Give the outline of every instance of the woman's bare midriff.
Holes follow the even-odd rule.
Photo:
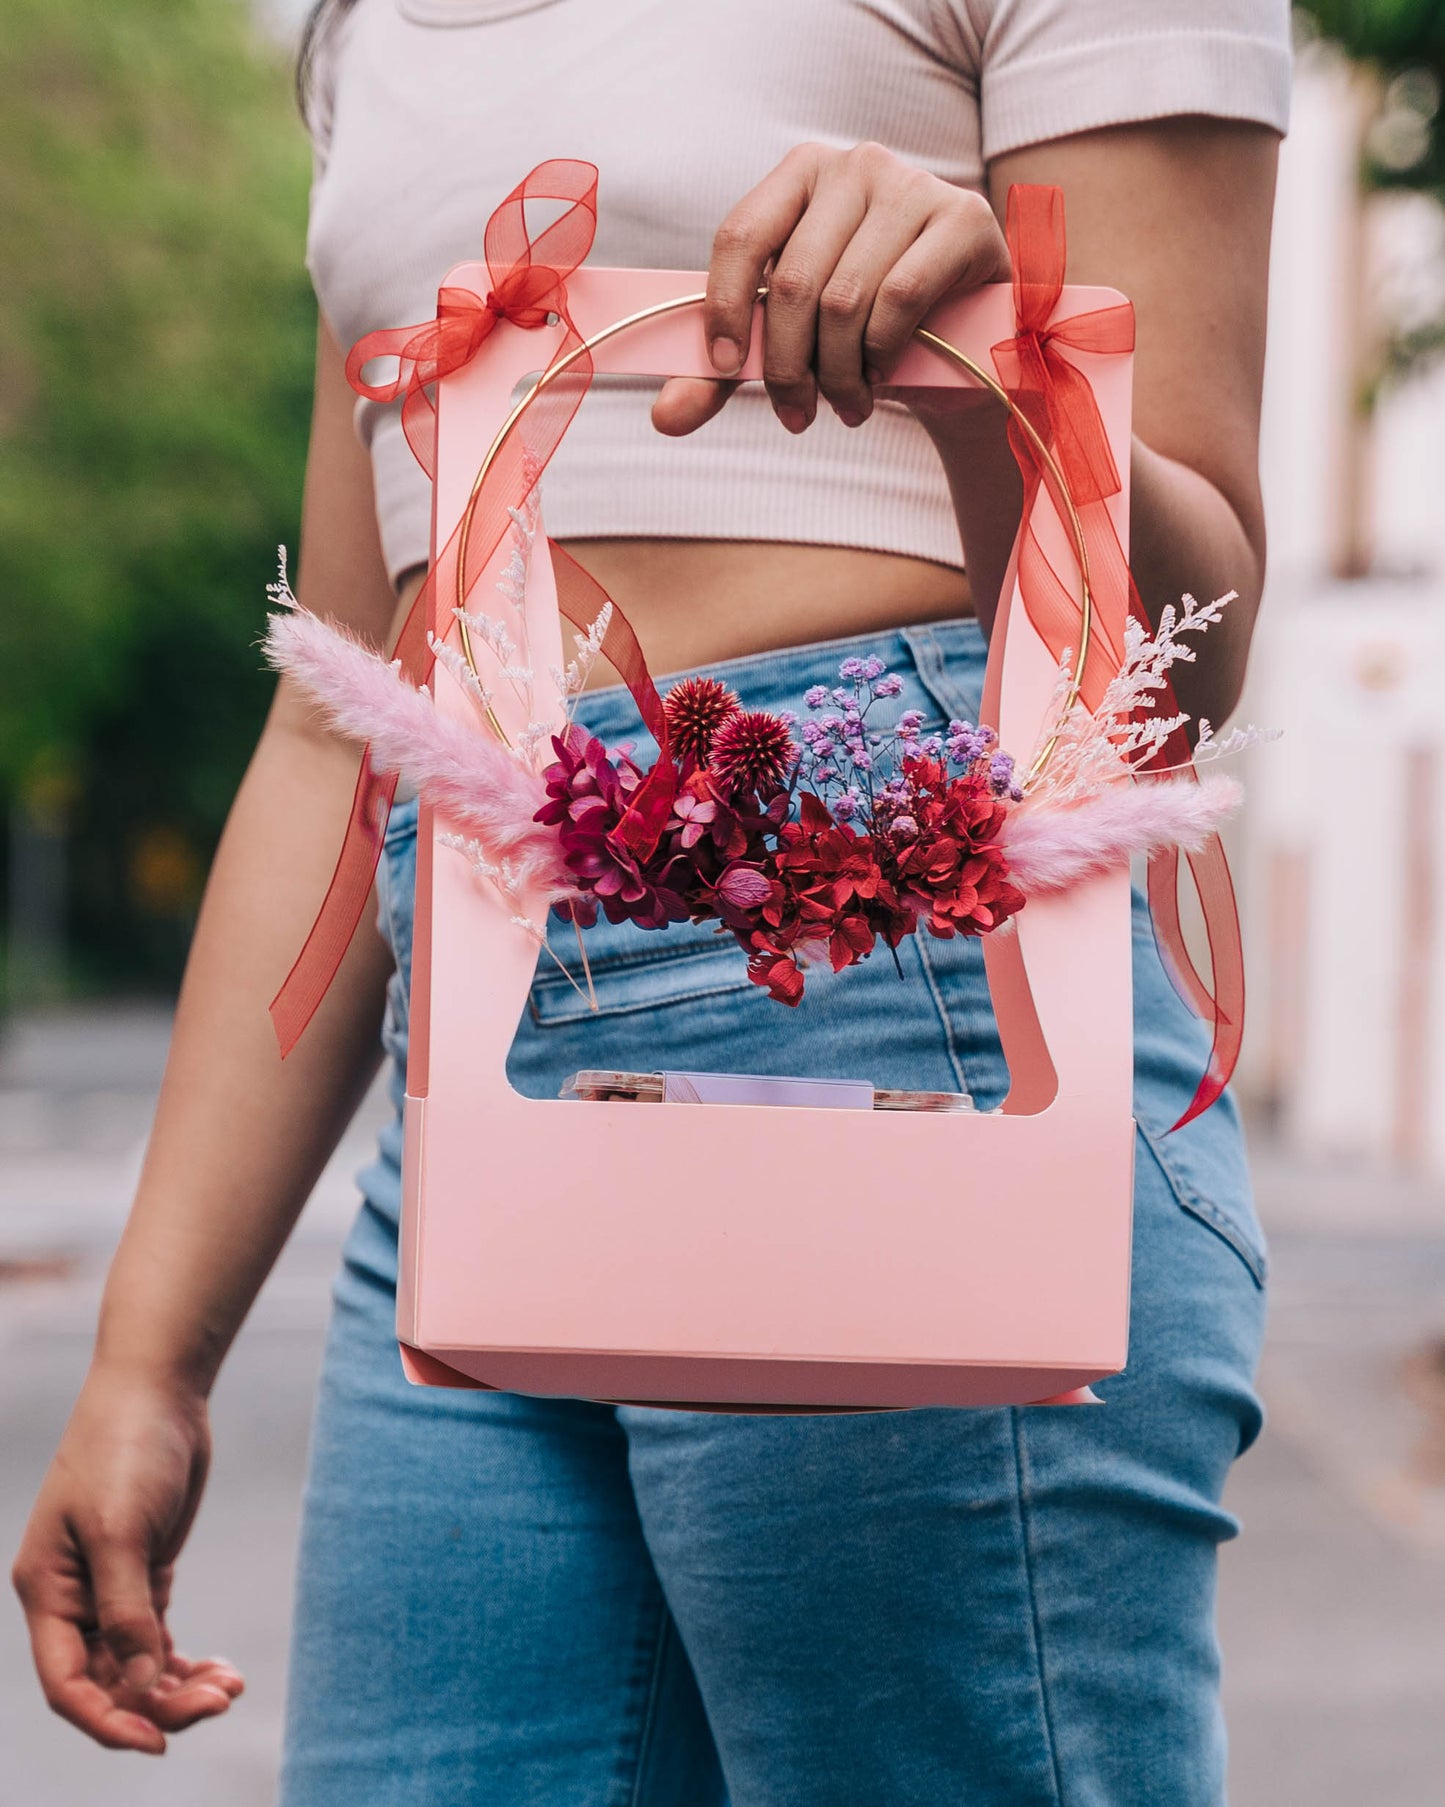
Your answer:
[[[559,542],[611,595],[636,629],[651,669],[657,675],[703,667],[717,661],[809,642],[891,629],[973,614],[967,577],[959,568],[907,555],[853,548],[781,542],[676,539],[578,538]],[[424,574],[416,572],[401,586],[404,604],[414,596]],[[615,683],[615,674],[599,662],[592,683]]]

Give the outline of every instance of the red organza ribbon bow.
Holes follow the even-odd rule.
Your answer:
[[[404,397],[401,414],[403,428],[414,455],[429,477],[435,478],[436,418],[430,387],[468,364],[502,318],[527,329],[545,325],[566,307],[565,271],[546,265],[523,262],[506,271],[483,298],[467,288],[443,287],[439,292],[437,317],[419,326],[370,332],[353,346],[346,360],[346,377],[354,391],[372,401],[385,404]],[[381,357],[396,357],[400,367],[397,377],[388,383],[366,383],[361,375],[365,365]]]
[[[1096,708],[1124,656],[1114,628],[1129,614],[1152,631],[1106,502],[1122,488],[1091,384],[1069,354],[1127,353],[1134,347],[1134,316],[1126,303],[1054,321],[1065,280],[1066,250],[1062,190],[1050,185],[1016,185],[1009,192],[1006,225],[1012,267],[1017,334],[992,349],[1001,382],[1049,447],[1068,486],[1082,532],[1097,609],[1080,694],[1087,708]],[[1242,1034],[1244,994],[1243,957],[1237,909],[1223,844],[1215,834],[1188,860],[1208,936],[1212,984],[1200,977],[1187,946],[1179,913],[1179,850],[1169,848],[1150,858],[1147,890],[1159,952],[1177,990],[1214,1031],[1207,1068],[1176,1129],[1202,1113],[1220,1096],[1237,1062]],[[1081,609],[1073,588],[1055,572],[1033,528],[1038,492],[1056,482],[1021,429],[1011,424],[1010,439],[1025,480],[1025,501],[1017,551],[1020,595],[1029,618],[1055,658],[1080,645]],[[1143,772],[1171,772],[1181,781],[1195,781],[1190,743],[1180,728],[1160,747]],[[1172,688],[1166,685],[1155,705],[1166,716],[1177,712]]]

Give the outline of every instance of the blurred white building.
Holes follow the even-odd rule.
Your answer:
[[[1384,393],[1367,434],[1351,425],[1369,338],[1385,317],[1400,325],[1436,306],[1445,268],[1445,238],[1436,206],[1420,197],[1376,197],[1362,214],[1356,195],[1358,98],[1345,65],[1315,49],[1301,57],[1291,133],[1283,148],[1273,262],[1263,461],[1270,534],[1270,577],[1245,706],[1251,720],[1284,729],[1282,740],[1251,752],[1239,861],[1252,1012],[1241,1086],[1276,1111],[1281,1135],[1302,1153],[1383,1157],[1445,1176],[1445,770],[1445,367]]]

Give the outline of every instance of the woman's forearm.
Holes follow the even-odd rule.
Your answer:
[[[356,753],[316,732],[283,689],[234,803],[209,880],[179,1000],[169,1058],[136,1200],[106,1283],[95,1360],[205,1391],[378,1063],[379,1027],[391,957],[370,922],[364,920],[316,1017],[283,1063],[267,1007],[304,938],[327,883],[352,799]]]
[[[1172,674],[1182,708],[1194,718],[1221,724],[1238,703],[1263,581],[1263,522],[1244,519],[1208,478],[1147,446],[1136,434],[1132,442],[1130,564],[1142,602],[1152,622],[1187,592],[1204,601],[1237,591],[1220,623],[1198,641],[1196,663],[1176,665]],[[991,624],[1019,520],[1023,486],[1007,440],[1006,417],[1000,405],[969,405],[952,413],[920,402],[922,418],[943,463],[960,525],[975,606],[986,628]]]

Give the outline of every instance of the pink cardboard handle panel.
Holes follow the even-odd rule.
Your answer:
[[[688,1110],[526,1099],[508,1085],[505,1062],[536,968],[537,946],[439,837],[446,825],[421,813],[398,1332],[414,1380],[739,1409],[985,1405],[1070,1397],[1121,1366],[1126,1352],[1133,1138],[1129,880],[1123,871],[1028,905],[1007,937],[984,937],[1014,1087],[1004,1115],[941,1115],[713,1104]],[[434,533],[450,534],[521,378],[546,366],[561,329],[522,330],[503,320],[480,356],[441,384]],[[1058,674],[1014,593],[989,655],[1001,741],[1023,754],[1036,744]],[[598,373],[710,375],[698,307],[632,326],[594,350]],[[567,285],[572,320],[586,338],[649,304],[702,291],[701,273],[580,268]],[[925,323],[987,369],[991,347],[1014,329],[1010,291],[1002,286],[940,303]],[[544,528],[536,537],[526,600],[537,673],[561,662],[562,634]],[[1121,471],[1128,471],[1129,360],[1083,358]],[[894,372],[896,384],[971,385],[972,379],[915,341]],[[1070,536],[1043,500],[1034,523],[1058,570],[1075,568]],[[845,1200],[809,1183],[809,1176],[842,1163],[855,1179]],[[1108,290],[1066,289],[1060,314],[1087,311],[1116,299]],[[438,706],[460,716],[472,706],[438,667]],[[741,1140],[768,1187],[733,1182]],[[486,288],[483,266],[462,265],[447,285]],[[692,1176],[689,1194],[649,1182],[668,1170]],[[762,375],[757,316],[743,377]],[[1127,544],[1127,491],[1111,504]]]

